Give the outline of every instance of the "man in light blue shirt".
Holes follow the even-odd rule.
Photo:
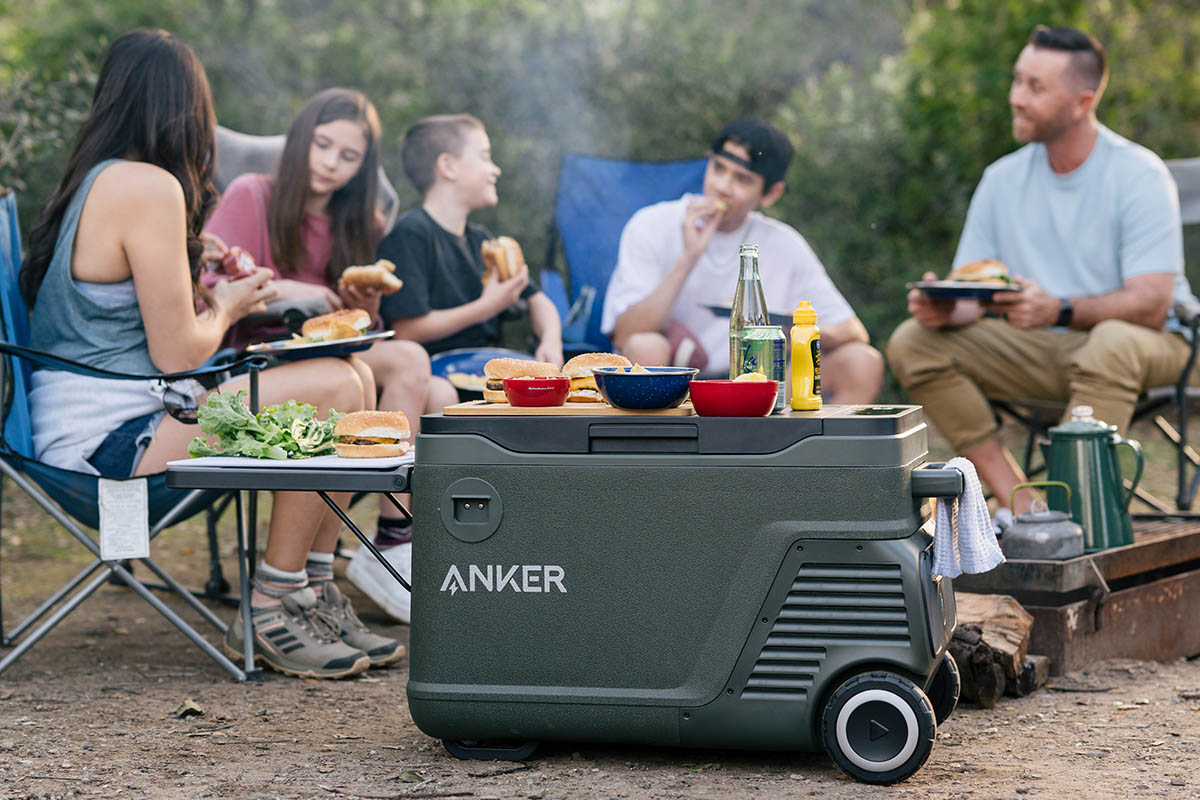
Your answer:
[[[970,458],[1003,507],[1013,487],[1026,479],[999,440],[987,398],[1042,399],[1092,406],[1095,418],[1126,428],[1141,390],[1175,382],[1190,352],[1172,313],[1173,303],[1194,299],[1185,277],[1177,188],[1160,158],[1099,124],[1094,113],[1108,78],[1104,50],[1095,39],[1076,29],[1038,27],[1017,59],[1009,95],[1014,138],[1025,146],[989,165],[973,197],[954,261],[955,267],[990,258],[1004,263],[1022,291],[996,294],[991,302],[934,300],[916,289],[907,297],[911,319],[899,326],[889,342],[888,358],[900,382],[959,453]],[[1035,495],[1028,488],[1017,494],[1014,512],[1026,512]],[[999,316],[983,318],[986,309]]]

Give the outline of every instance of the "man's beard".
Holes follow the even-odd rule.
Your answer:
[[[1049,142],[1059,137],[1073,125],[1069,108],[1063,107],[1051,119],[1035,120],[1027,116],[1023,117],[1024,123],[1028,126],[1026,135],[1018,132],[1016,125],[1017,113],[1013,113],[1013,137],[1022,144],[1033,142]]]

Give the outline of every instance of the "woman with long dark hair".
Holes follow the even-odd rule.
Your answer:
[[[373,262],[382,231],[376,208],[381,130],[376,110],[362,92],[332,87],[310,98],[289,127],[283,152],[274,175],[251,174],[239,176],[229,186],[205,229],[229,245],[243,247],[257,263],[272,269],[278,295],[290,299],[324,298],[333,307],[362,308],[378,319],[381,293],[376,289],[357,289],[338,280],[348,266]],[[457,401],[454,391],[432,390],[428,353],[420,344],[404,340],[380,341],[359,356],[371,369],[378,392],[378,408],[403,411],[410,421]],[[377,536],[396,546],[383,550],[401,574],[410,575],[411,526],[390,503],[381,502]],[[392,585],[384,593],[356,579],[365,559],[374,557],[364,549],[352,563],[348,576],[395,618],[408,622],[408,606],[386,600],[398,594]],[[282,331],[253,331],[240,326],[233,334],[235,344],[280,335]]]
[[[109,49],[99,75],[91,110],[81,129],[62,178],[32,232],[29,255],[20,277],[21,291],[32,309],[33,347],[96,367],[126,373],[150,375],[191,370],[212,356],[230,326],[275,296],[269,269],[205,292],[205,311],[196,312],[197,279],[205,262],[223,254],[215,240],[207,250],[201,228],[214,203],[213,172],[215,116],[205,71],[190,48],[164,31],[136,30],[120,36]],[[277,494],[266,549],[255,576],[253,601],[256,652],[268,665],[286,673],[312,677],[341,677],[404,654],[401,644],[365,632],[329,579],[339,522],[314,494]],[[162,471],[168,460],[183,457],[196,430],[164,414],[169,395],[186,394],[201,402],[204,392],[190,382],[168,386],[162,380],[117,381],[40,368],[34,372],[30,397],[35,451],[39,459],[67,469],[119,478]],[[369,369],[355,360],[316,359],[275,368],[261,376],[260,396],[264,406],[293,399],[314,403],[322,414],[373,407],[375,390]],[[240,622],[230,626],[225,645],[235,655],[242,651]],[[220,387],[219,391],[235,391],[246,386],[245,378]]]

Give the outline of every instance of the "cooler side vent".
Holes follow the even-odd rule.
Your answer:
[[[768,638],[741,693],[742,699],[763,700],[805,700],[826,655],[825,649],[798,646],[798,641],[793,637],[772,635]]]
[[[910,633],[900,565],[846,565],[814,564],[802,566],[776,619],[771,633],[795,638],[805,646],[858,645],[906,647],[910,645]]]
[[[900,565],[848,565],[810,564],[801,567],[784,602],[776,615],[763,647],[741,693],[742,699],[805,701],[831,645],[910,646],[910,637]]]

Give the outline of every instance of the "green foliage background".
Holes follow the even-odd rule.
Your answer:
[[[762,0],[691,2],[687,0],[358,0],[352,3],[323,0],[104,0],[0,0],[0,184],[18,189],[26,231],[53,185],[83,113],[105,48],[118,33],[138,25],[165,27],[193,45],[209,71],[221,123],[251,133],[281,133],[307,96],[330,85],[361,87],[378,105],[385,128],[384,161],[407,207],[418,200],[400,171],[397,142],[407,125],[425,114],[468,110],[486,122],[503,172],[500,206],[478,216],[486,225],[520,238],[536,267],[545,249],[560,161],[564,152],[637,159],[670,159],[702,156],[716,126],[735,116],[751,112],[779,123],[798,147],[785,196],[771,211],[807,236],[880,345],[903,316],[903,284],[927,269],[946,270],[974,186],[987,163],[1013,149],[1006,96],[1013,62],[1034,24],[1073,24],[1095,34],[1107,46],[1114,71],[1099,113],[1104,124],[1169,158],[1200,155],[1200,2],[1193,0]]]

